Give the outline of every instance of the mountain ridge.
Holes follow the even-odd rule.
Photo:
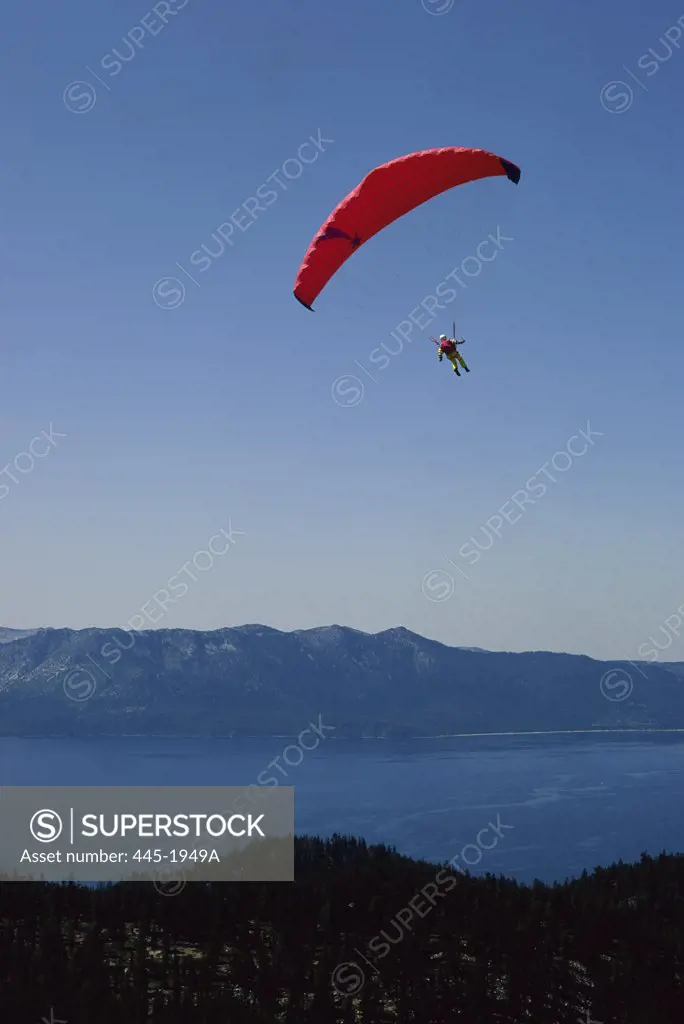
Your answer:
[[[319,713],[341,738],[425,737],[457,733],[684,727],[684,673],[682,663],[607,662],[581,655],[544,651],[500,652],[445,645],[400,626],[372,633],[336,624],[284,632],[257,622],[211,630],[153,629],[136,632],[88,626],[80,630],[52,627],[22,630],[0,628],[0,735],[295,735]]]
[[[555,651],[545,648],[532,648],[521,651],[499,650],[463,645],[454,645],[419,634],[401,625],[373,632],[335,623],[292,630],[283,630],[261,623],[246,623],[235,626],[214,627],[205,629],[184,627],[157,627],[146,630],[125,630],[121,627],[107,627],[89,626],[77,628],[62,626],[43,626],[24,628],[13,628],[0,626],[0,643],[7,642],[45,632],[67,632],[76,634],[95,631],[105,634],[115,632],[125,632],[143,635],[157,633],[184,632],[202,634],[216,633],[232,630],[259,630],[284,636],[313,634],[331,630],[342,630],[348,633],[368,637],[376,637],[388,634],[403,635],[427,642],[437,644],[448,649],[493,654],[531,654],[535,653],[552,654],[575,657],[586,657],[598,662],[613,663],[652,664],[644,660],[630,661],[626,658],[610,659],[598,659],[588,655],[562,651]],[[684,662],[661,662],[660,665],[680,665],[684,666]]]

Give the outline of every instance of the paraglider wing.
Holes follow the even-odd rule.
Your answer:
[[[484,150],[449,147],[416,152],[396,159],[374,169],[361,182],[334,210],[311,242],[297,275],[293,295],[308,309],[331,278],[356,249],[397,219],[432,198],[456,186],[486,177],[505,175],[517,185],[521,174],[520,169],[508,161]]]

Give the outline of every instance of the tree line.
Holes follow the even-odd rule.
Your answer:
[[[170,887],[141,882],[92,887],[69,884],[3,881],[0,890],[0,1005],[7,1022],[86,1024],[278,1024],[442,1024],[456,1020],[468,1024],[652,1024],[681,1024],[684,1016],[684,856],[666,855],[600,869],[563,884],[525,886],[505,877],[463,875],[347,836],[296,839],[294,883],[246,883],[196,882]]]

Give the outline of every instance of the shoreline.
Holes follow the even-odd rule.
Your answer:
[[[459,738],[515,737],[530,736],[581,735],[640,734],[671,734],[684,733],[684,728],[668,728],[635,727],[631,728],[598,728],[584,729],[505,731],[439,734],[433,735],[374,737],[370,736],[352,737],[326,737],[326,740],[342,742],[412,742]],[[0,734],[0,739],[66,739],[75,740],[116,738],[120,739],[137,738],[152,740],[161,739],[217,740],[243,740],[276,739],[280,740],[297,739],[297,734],[222,734],[209,735],[205,734],[141,733],[116,733],[48,734],[39,733],[35,734]]]

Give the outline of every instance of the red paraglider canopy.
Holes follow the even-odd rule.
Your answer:
[[[457,147],[447,147],[416,152],[393,160],[372,170],[337,206],[311,242],[297,275],[294,291],[295,298],[310,310],[316,298],[343,263],[365,242],[400,217],[437,195],[456,186],[485,177],[504,175],[517,184],[522,173],[516,165],[487,151]]]

